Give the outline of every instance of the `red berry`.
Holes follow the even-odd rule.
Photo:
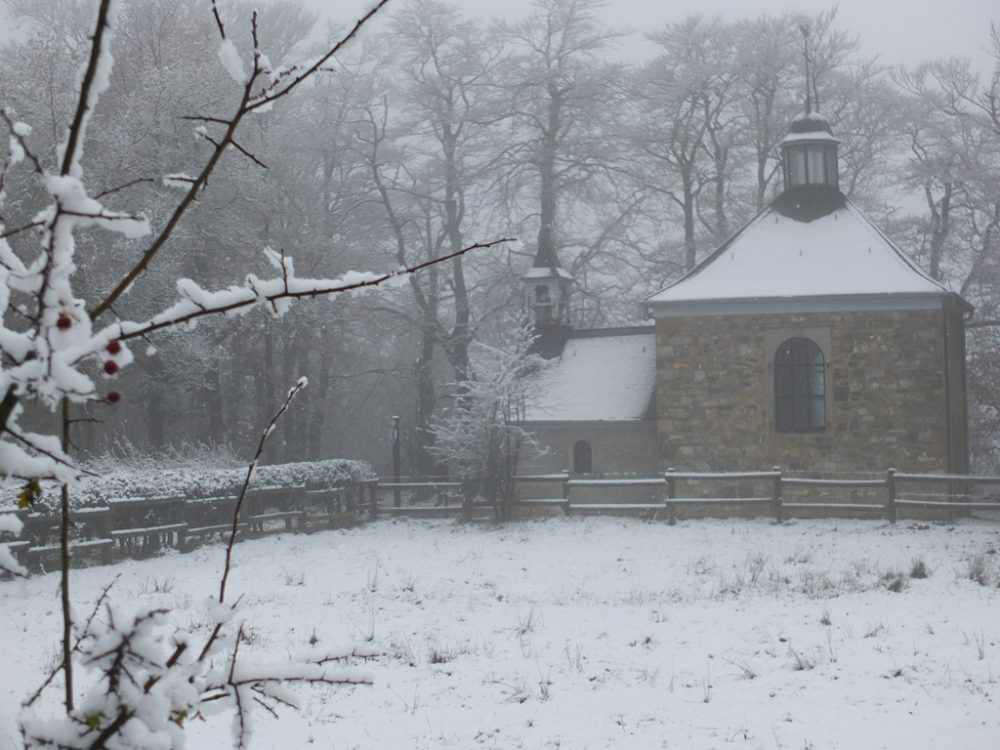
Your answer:
[[[105,373],[108,375],[114,375],[119,370],[119,366],[114,360],[109,360],[104,363],[103,368]]]
[[[66,315],[60,315],[56,323],[57,328],[61,330],[68,330],[72,325],[72,320]]]
[[[117,391],[110,391],[106,396],[106,400],[111,404],[115,404],[119,402],[121,398],[121,394]]]
[[[122,350],[122,346],[118,340],[111,340],[107,345],[106,349],[110,354],[115,355],[119,354]]]

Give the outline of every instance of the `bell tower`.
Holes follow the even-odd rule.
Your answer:
[[[540,247],[536,253],[532,267],[521,278],[525,311],[536,336],[536,349],[544,358],[551,358],[559,355],[571,331],[571,297],[574,277],[560,265],[554,249]]]

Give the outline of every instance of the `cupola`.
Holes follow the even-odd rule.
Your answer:
[[[560,265],[554,249],[539,247],[532,266],[521,278],[524,296],[524,304],[528,319],[535,333],[535,349],[545,358],[558,357],[572,329],[570,301],[574,277]]]
[[[548,326],[570,324],[570,300],[573,282],[573,276],[560,266],[554,252],[545,253],[540,250],[536,255],[533,265],[522,278],[525,308],[529,313],[530,322],[539,330]]]
[[[792,121],[788,133],[781,143],[784,171],[785,190],[790,190],[803,187],[815,186],[839,189],[838,148],[840,141],[833,136],[829,122],[819,112],[811,112],[807,102],[807,111]]]

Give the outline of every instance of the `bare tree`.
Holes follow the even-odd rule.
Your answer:
[[[121,735],[149,737],[148,747],[179,747],[183,742],[182,722],[200,705],[219,700],[233,701],[240,727],[236,740],[242,747],[248,736],[245,721],[250,703],[288,703],[275,687],[284,682],[356,682],[365,678],[330,670],[330,663],[347,655],[320,656],[277,671],[240,664],[237,660],[239,633],[229,642],[228,667],[220,675],[215,648],[228,616],[223,572],[213,633],[197,655],[191,654],[187,637],[159,638],[166,612],[151,609],[125,618],[108,609],[106,622],[91,616],[75,641],[70,591],[70,489],[85,472],[73,458],[70,438],[71,404],[119,401],[120,395],[95,378],[112,378],[134,361],[128,343],[221,314],[241,314],[260,307],[280,318],[295,300],[376,287],[469,252],[471,245],[434,261],[379,274],[354,272],[331,279],[299,276],[285,252],[264,248],[274,276],[265,279],[249,273],[242,283],[213,291],[188,278],[177,280],[175,302],[138,321],[118,316],[116,307],[138,279],[159,261],[188,211],[209,189],[209,181],[226,153],[235,153],[260,167],[260,159],[247,146],[246,125],[293,93],[320,72],[385,4],[382,0],[325,52],[308,64],[272,67],[261,46],[256,14],[252,16],[250,54],[241,55],[217,5],[212,7],[219,38],[218,57],[239,92],[229,112],[199,111],[185,118],[196,124],[195,134],[211,146],[206,161],[196,172],[166,174],[163,182],[180,189],[181,196],[156,230],[143,214],[108,207],[134,180],[93,195],[84,176],[84,149],[95,109],[112,82],[111,40],[120,18],[116,2],[102,0],[80,78],[79,95],[53,161],[32,148],[32,128],[3,109],[0,118],[9,136],[0,168],[0,206],[12,177],[30,180],[49,196],[50,204],[30,221],[0,228],[0,289],[5,300],[0,334],[4,355],[0,372],[0,470],[6,481],[24,481],[21,499],[28,506],[38,497],[41,480],[61,484],[61,559],[63,716],[47,723],[27,713],[21,722],[25,743],[30,747],[97,748],[121,746]],[[145,243],[122,270],[107,269],[113,280],[104,293],[77,298],[76,234],[90,226]],[[55,410],[63,422],[58,435],[35,432],[22,426],[25,411],[40,412]],[[78,659],[95,669],[96,679],[79,705],[73,665]],[[263,433],[247,482],[276,421],[305,382],[300,380]],[[16,574],[25,574],[5,544],[0,546],[0,565]],[[39,244],[14,251],[10,239],[33,234]]]

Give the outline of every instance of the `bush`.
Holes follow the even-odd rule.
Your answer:
[[[117,471],[83,479],[73,491],[72,500],[74,507],[97,507],[105,504],[107,500],[152,497],[176,497],[195,498],[237,494],[245,478],[246,467],[224,467],[200,465],[179,466],[172,468],[157,468],[153,462],[148,466],[135,466],[125,471]],[[330,459],[321,461],[258,466],[251,482],[251,488],[282,487],[304,487],[318,489],[340,486],[354,481],[374,477],[373,471],[367,462],[345,459]],[[17,504],[16,490],[10,490],[0,497],[0,506]],[[41,503],[58,504],[58,488],[53,488],[42,496]]]

